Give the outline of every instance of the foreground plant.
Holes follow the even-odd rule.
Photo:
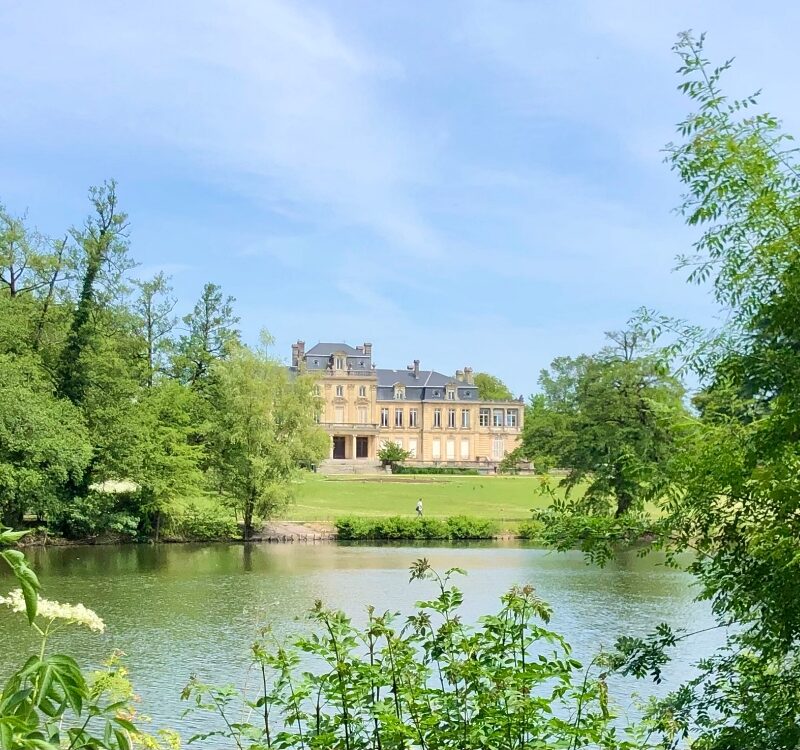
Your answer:
[[[21,552],[10,547],[25,534],[0,526],[0,556],[10,567],[21,587],[0,598],[0,603],[26,615],[30,625],[42,637],[38,653],[30,656],[19,669],[9,677],[0,695],[0,750],[77,750],[81,748],[100,748],[112,750],[127,750],[134,747],[158,748],[162,746],[156,738],[139,730],[133,722],[135,715],[133,691],[125,669],[116,655],[105,664],[104,670],[86,677],[75,660],[67,654],[47,654],[48,639],[58,630],[69,625],[79,625],[96,632],[104,632],[105,624],[97,614],[81,604],[66,604],[39,598],[40,583]],[[172,747],[179,746],[175,735],[164,735],[163,739]]]
[[[319,601],[309,614],[316,631],[286,646],[278,643],[267,629],[252,647],[252,675],[247,682],[259,685],[255,691],[208,685],[193,677],[185,689],[182,698],[193,701],[195,709],[217,714],[219,728],[193,737],[189,742],[203,742],[212,747],[261,748],[341,748],[345,750],[411,748],[430,750],[445,748],[623,748],[646,747],[644,742],[619,738],[603,672],[597,662],[585,667],[573,658],[563,637],[545,628],[551,611],[530,586],[513,588],[502,597],[499,613],[481,618],[475,627],[465,625],[461,617],[462,594],[450,581],[458,568],[439,576],[423,558],[411,567],[411,580],[434,582],[437,594],[432,599],[418,602],[413,615],[401,620],[398,614],[368,609],[366,625],[357,625],[341,612],[328,610]]]

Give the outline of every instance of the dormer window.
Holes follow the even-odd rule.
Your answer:
[[[400,385],[394,385],[394,400],[401,400],[405,399],[405,390],[404,386]]]
[[[454,388],[452,387],[448,387],[446,391],[446,396],[447,400],[455,400],[456,398],[456,393]]]
[[[341,370],[344,369],[345,365],[344,357],[338,356],[335,359],[335,366],[337,370]]]

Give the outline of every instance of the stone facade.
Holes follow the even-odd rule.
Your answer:
[[[323,403],[319,421],[331,437],[331,461],[376,462],[379,448],[386,442],[393,441],[412,453],[408,463],[431,466],[461,466],[491,469],[518,445],[525,411],[522,399],[509,401],[484,401],[480,399],[471,368],[466,367],[450,376],[431,370],[422,370],[418,360],[403,370],[380,369],[373,364],[371,343],[353,347],[340,343],[320,343],[306,351],[304,342],[298,341],[292,348],[292,370],[317,374],[319,394]]]

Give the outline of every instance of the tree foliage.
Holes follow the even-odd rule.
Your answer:
[[[151,535],[158,528],[162,512],[180,496],[216,488],[221,508],[227,501],[226,488],[211,470],[209,435],[221,404],[214,400],[216,363],[226,359],[239,344],[233,302],[216,284],[206,284],[194,309],[182,318],[183,330],[177,329],[177,305],[167,277],[160,273],[148,280],[134,279],[128,236],[128,222],[114,181],[89,191],[90,215],[83,224],[52,240],[0,207],[0,518],[18,525],[30,513],[52,529],[71,535],[96,535],[108,530],[128,536]],[[283,437],[291,443],[305,434],[306,424],[292,412],[273,416]],[[121,480],[138,490],[114,495],[95,489]]]
[[[502,400],[509,401],[515,399],[510,390],[501,379],[488,373],[479,372],[474,374],[474,383],[478,388],[479,398],[483,400]]]
[[[683,388],[661,362],[653,357],[626,358],[609,349],[593,357],[559,358],[539,377],[542,393],[533,397],[527,410],[519,454],[532,461],[541,470],[555,465],[568,471],[563,483],[569,488],[588,481],[588,488],[580,500],[583,510],[605,513],[610,500],[615,504],[615,515],[621,516],[658,492],[668,463],[675,450],[677,432],[682,421],[688,418],[682,405]]]
[[[731,100],[721,88],[730,61],[716,67],[703,57],[703,40],[684,33],[675,48],[680,61],[681,88],[696,108],[679,126],[680,142],[669,145],[667,159],[686,187],[680,211],[699,234],[693,253],[679,259],[691,282],[707,285],[724,312],[725,325],[711,331],[645,309],[638,323],[665,342],[665,355],[694,370],[703,386],[696,400],[701,415],[682,431],[660,498],[660,516],[648,525],[606,519],[595,529],[565,508],[553,510],[561,529],[549,538],[560,547],[580,535],[588,556],[606,560],[609,540],[639,539],[646,529],[676,565],[680,551],[693,553],[688,565],[726,638],[724,647],[698,661],[696,676],[650,706],[647,717],[667,748],[685,742],[701,750],[740,748],[796,749],[800,743],[800,572],[800,335],[798,312],[800,300],[800,167],[790,140],[774,116],[752,112],[757,96]],[[627,674],[659,680],[672,645],[694,634],[676,633],[663,624],[647,638],[621,637],[614,667]]]
[[[329,437],[316,423],[319,404],[313,377],[306,375],[291,377],[286,368],[262,352],[255,352],[239,346],[233,347],[228,358],[217,363],[214,369],[214,402],[217,406],[211,431],[210,444],[213,470],[243,518],[246,539],[251,535],[255,514],[268,518],[286,504],[290,496],[290,482],[301,464],[316,463],[329,453]]]
[[[379,460],[386,466],[394,466],[403,462],[411,456],[410,451],[403,449],[399,443],[392,441],[387,441],[379,448],[377,456]]]

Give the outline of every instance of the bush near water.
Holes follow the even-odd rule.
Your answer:
[[[497,532],[497,526],[491,521],[468,516],[454,516],[444,519],[394,516],[382,518],[362,518],[350,516],[337,519],[335,523],[339,540],[470,540],[491,539]]]

